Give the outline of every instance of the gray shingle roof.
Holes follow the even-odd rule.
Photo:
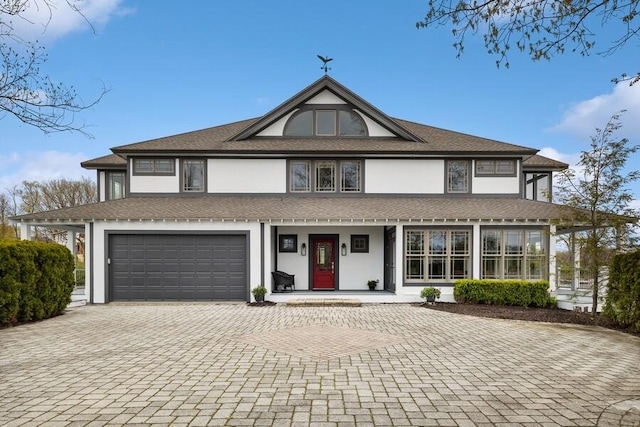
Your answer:
[[[81,167],[88,169],[117,168],[126,169],[127,160],[118,155],[114,154],[110,154],[105,156],[85,161],[81,163]]]
[[[468,219],[497,220],[547,220],[559,217],[561,207],[555,204],[514,198],[498,197],[407,197],[401,196],[347,197],[246,196],[163,197],[134,197],[39,213],[17,216],[14,220],[81,222],[96,220],[204,220],[297,220],[314,222],[318,220],[409,220],[426,221],[446,219],[464,221]]]
[[[552,159],[537,154],[529,158],[524,161],[523,165],[525,169],[534,169],[539,168],[547,170],[549,169],[556,170],[562,170],[567,169],[569,165],[565,163]]]

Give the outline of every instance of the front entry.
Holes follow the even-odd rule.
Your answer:
[[[312,290],[335,290],[336,286],[336,262],[335,249],[337,245],[337,238],[333,237],[311,237],[312,257]]]

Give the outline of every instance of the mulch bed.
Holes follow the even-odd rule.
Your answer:
[[[421,304],[426,308],[434,310],[479,317],[555,323],[583,325],[596,325],[625,332],[633,335],[640,336],[640,331],[636,332],[630,331],[623,328],[600,316],[595,319],[590,313],[577,312],[559,309],[537,308],[528,308],[513,306],[499,306],[493,305],[471,304],[447,303],[439,302],[435,304]]]
[[[264,300],[266,301],[260,302],[255,302],[255,301],[246,303],[249,306],[259,306],[257,307],[266,306],[273,306],[277,305],[277,303],[270,301]]]

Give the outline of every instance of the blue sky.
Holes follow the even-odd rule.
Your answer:
[[[0,192],[24,180],[95,177],[95,172],[80,169],[79,162],[107,154],[112,147],[263,115],[323,75],[317,53],[334,58],[330,75],[390,116],[540,149],[543,154],[572,164],[588,145],[596,127],[604,127],[611,114],[626,108],[621,135],[640,143],[640,86],[614,85],[609,80],[623,72],[637,72],[638,41],[609,57],[565,54],[550,61],[533,62],[525,55],[515,52],[510,55],[511,69],[495,68],[495,57],[486,54],[481,35],[467,38],[465,53],[457,59],[449,28],[417,30],[414,25],[426,12],[425,0],[323,1],[194,1],[178,7],[175,1],[86,0],[85,14],[96,30],[62,5],[55,10],[45,32],[35,16],[19,25],[20,34],[37,39],[47,48],[49,60],[41,69],[54,79],[74,86],[85,100],[92,100],[104,85],[110,90],[99,104],[77,116],[94,138],[72,133],[46,135],[8,115],[0,116]],[[637,169],[639,154],[629,161]],[[640,184],[633,189],[640,199]]]

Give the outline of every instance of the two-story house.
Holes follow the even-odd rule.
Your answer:
[[[114,147],[111,155],[83,162],[83,167],[97,170],[99,203],[18,217],[26,239],[32,226],[47,226],[86,234],[87,297],[92,302],[155,300],[249,301],[251,288],[261,283],[272,289],[272,272],[278,270],[295,275],[295,292],[367,291],[368,280],[379,280],[379,290],[394,301],[417,300],[423,286],[438,286],[443,290],[443,299],[451,299],[452,283],[460,278],[548,279],[554,288],[555,225],[561,207],[549,202],[552,173],[568,166],[536,154],[538,150],[392,118],[330,77],[324,76],[264,116],[178,135]]]

